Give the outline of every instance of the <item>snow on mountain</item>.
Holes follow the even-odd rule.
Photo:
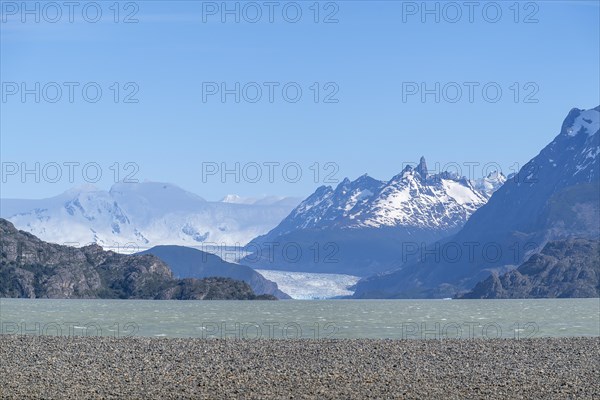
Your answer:
[[[352,227],[368,226],[373,227],[390,226],[394,227],[405,226],[416,226],[427,228],[453,229],[462,225],[474,211],[486,202],[486,196],[474,189],[469,181],[442,174],[429,177],[417,170],[413,170],[409,165],[400,175],[395,177],[369,202],[362,207],[351,211],[349,218],[356,222],[348,224]]]
[[[363,298],[381,297],[404,298],[429,297],[448,297],[469,289],[492,273],[500,274],[521,264],[532,255],[543,249],[547,242],[575,238],[588,238],[596,240],[600,237],[600,158],[600,106],[588,110],[572,109],[565,118],[559,134],[534,157],[521,168],[515,176],[509,178],[494,194],[467,222],[462,229],[451,237],[430,245],[428,249],[443,248],[448,244],[461,249],[478,248],[474,252],[462,251],[454,258],[418,256],[404,263],[398,263],[394,271],[360,281],[353,296]],[[496,249],[494,255],[482,250],[487,247]]]
[[[500,186],[492,183],[494,177],[490,176],[488,181],[479,183],[482,189],[478,189],[467,179],[448,172],[428,175],[426,160],[422,158],[416,167],[407,166],[402,172],[386,182],[364,175],[353,181],[345,179],[335,188],[323,185],[297,206],[276,228],[252,241],[254,253],[242,259],[241,263],[249,263],[256,268],[299,272],[348,274],[360,276],[387,271],[403,259],[407,243],[416,246],[426,243],[430,243],[457,232],[477,209],[487,202],[493,190]],[[284,251],[293,247],[299,256],[290,258]],[[282,250],[271,252],[267,249],[273,244]],[[504,175],[498,175],[500,182]]]
[[[229,194],[219,201],[226,203],[237,204],[251,204],[255,201],[251,198],[244,198],[238,195],[233,194]]]
[[[268,231],[284,218],[297,203],[287,197],[265,202],[257,201],[251,204],[239,204],[224,202],[211,202],[171,184],[150,182],[140,183],[117,183],[108,191],[100,190],[92,186],[77,187],[53,198],[34,200],[1,199],[0,215],[14,223],[16,227],[30,232],[47,241],[59,243],[70,243],[83,245],[93,242],[105,247],[125,251],[140,250],[162,244],[172,244],[188,246],[201,246],[208,243],[230,246],[244,245],[253,238]]]
[[[581,111],[579,115],[575,119],[571,125],[567,128],[566,133],[569,136],[574,136],[578,134],[583,130],[588,136],[594,135],[600,128],[600,113],[595,109]]]
[[[345,179],[335,189],[323,186],[301,203],[269,236],[279,235],[302,229],[350,228],[411,227],[450,230],[462,226],[474,211],[486,203],[489,196],[507,180],[501,173],[495,173],[475,183],[447,172],[428,176],[425,159],[421,158],[420,164],[415,168],[408,166],[400,173],[387,182],[379,181],[364,175],[353,181]]]
[[[474,180],[471,181],[472,186],[477,190],[484,195],[489,198],[494,192],[506,182],[508,178],[499,171],[494,171],[487,175],[486,177]]]

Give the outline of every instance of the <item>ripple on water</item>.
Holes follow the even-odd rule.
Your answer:
[[[2,311],[0,329],[23,325],[28,329],[36,324],[69,323],[85,329],[87,324],[92,322],[102,327],[107,334],[122,333],[125,324],[135,322],[140,328],[136,335],[177,337],[194,336],[206,329],[202,324],[223,322],[244,324],[255,323],[279,323],[281,327],[288,323],[296,323],[308,332],[317,324],[333,324],[344,331],[339,334],[350,338],[401,338],[403,324],[409,323],[420,328],[422,323],[426,323],[425,329],[430,330],[436,323],[455,324],[474,323],[479,329],[490,324],[499,324],[507,337],[512,337],[514,332],[522,332],[525,336],[529,331],[525,324],[538,327],[535,336],[600,336],[600,299],[475,300],[440,301],[436,300],[345,300],[258,302],[220,301],[184,301],[89,300],[1,299]]]

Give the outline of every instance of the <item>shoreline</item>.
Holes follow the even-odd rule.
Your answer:
[[[354,339],[253,340],[241,339],[214,339],[65,337],[13,335],[0,335],[0,399],[67,398],[134,398],[265,399],[300,398],[304,399],[427,398],[537,398],[542,399],[565,398],[591,399],[600,397],[600,337],[541,338],[527,339],[432,339],[428,340]]]

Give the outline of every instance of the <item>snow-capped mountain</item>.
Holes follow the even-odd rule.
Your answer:
[[[431,245],[427,249],[442,248],[448,244],[464,250],[457,256],[451,259],[444,257],[424,257],[422,253],[403,266],[399,263],[395,272],[362,280],[357,286],[355,297],[448,297],[471,288],[479,281],[488,277],[491,272],[501,272],[516,267],[533,254],[541,250],[548,241],[577,237],[599,239],[600,232],[600,106],[589,110],[572,109],[563,122],[560,133],[513,177],[497,190],[486,205],[477,210],[460,231],[450,238]]]
[[[485,204],[491,192],[497,189],[507,179],[500,173],[494,173],[475,184],[465,178],[446,172],[428,176],[425,158],[421,158],[419,165],[415,168],[408,166],[400,173],[387,182],[379,181],[364,175],[353,181],[345,179],[334,189],[329,186],[322,186],[293,210],[287,218],[267,235],[271,237],[285,234],[302,229],[403,227],[449,230],[453,230],[462,226],[474,211]]]
[[[281,198],[263,202],[261,198],[250,204],[239,204],[228,202],[211,202],[171,184],[147,182],[143,183],[116,183],[108,192],[89,185],[75,188],[55,197],[37,200],[1,199],[0,216],[13,222],[17,228],[28,231],[46,241],[84,245],[92,242],[117,251],[136,251],[163,244],[203,247],[208,252],[215,246],[203,246],[207,243],[230,246],[244,245],[254,237],[267,232],[283,219],[297,203],[292,198]]]
[[[284,221],[270,233],[271,236],[285,234],[300,229],[320,229],[343,225],[352,213],[353,210],[358,210],[383,188],[386,183],[373,179],[365,174],[352,182],[346,178],[334,189],[330,186],[321,186],[311,195],[297,206]]]
[[[475,210],[487,202],[487,194],[479,191],[466,179],[446,173],[431,176],[427,175],[425,160],[422,158],[418,167],[414,170],[409,166],[400,174],[392,178],[376,195],[356,209],[352,209],[348,216],[349,220],[347,225],[351,227],[359,227],[404,226],[446,230],[451,230],[461,227]]]
[[[470,181],[474,188],[489,199],[493,193],[509,179],[511,179],[514,175],[513,173],[507,177],[498,171],[495,171],[490,173],[485,177]]]
[[[282,244],[305,245],[316,244],[338,249],[344,265],[331,265],[336,263],[314,262],[308,254],[312,254],[310,249],[301,252],[306,255],[305,260],[286,262],[285,257],[277,258],[277,253],[265,264],[266,257],[255,256],[246,258],[245,262],[255,261],[263,268],[358,274],[363,275],[368,271],[385,270],[392,258],[401,257],[402,239],[429,242],[456,232],[478,208],[486,203],[491,193],[507,179],[500,173],[496,173],[479,182],[472,182],[449,172],[428,175],[426,160],[422,158],[416,167],[407,166],[402,172],[386,182],[364,175],[353,181],[345,179],[334,189],[328,186],[319,187],[314,193],[302,202],[275,228],[267,234],[252,241],[258,246],[273,242]],[[364,253],[362,257],[357,256],[359,252]]]

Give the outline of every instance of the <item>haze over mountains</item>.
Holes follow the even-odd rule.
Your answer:
[[[92,243],[119,251],[143,250],[158,245],[173,245],[202,246],[209,250],[215,246],[204,246],[208,243],[231,246],[240,246],[277,225],[293,208],[300,201],[294,198],[274,197],[251,199],[231,195],[218,202],[211,202],[171,184],[148,182],[144,183],[118,183],[113,185],[109,191],[100,190],[92,186],[77,187],[53,198],[37,200],[0,199],[0,216],[11,221],[20,229],[26,230],[47,241],[81,246]]]

